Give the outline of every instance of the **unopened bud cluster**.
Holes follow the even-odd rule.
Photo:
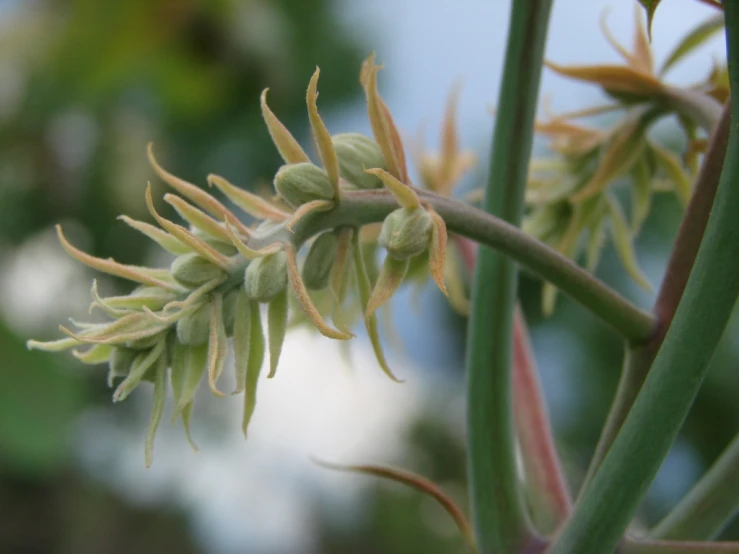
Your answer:
[[[388,278],[370,279],[357,226],[345,226],[324,230],[311,239],[294,235],[293,226],[307,215],[337,208],[345,192],[383,188],[390,178],[401,207],[386,218],[379,241],[388,251],[388,260],[407,260],[436,246],[442,257],[445,240],[434,242],[444,224],[421,207],[407,180],[399,136],[390,118],[378,123],[378,114],[387,119],[386,107],[376,91],[376,81],[365,78],[379,69],[370,58],[363,69],[362,82],[367,93],[375,139],[354,132],[330,136],[317,113],[317,70],[308,88],[308,110],[322,165],[314,164],[266,104],[266,90],[262,97],[262,111],[269,131],[285,162],[275,173],[274,186],[282,202],[276,202],[241,189],[213,174],[207,180],[258,222],[250,228],[211,194],[168,173],[158,164],[149,146],[149,159],[157,175],[177,192],[164,197],[188,224],[184,226],[165,219],[156,211],[149,187],[146,192],[147,207],[160,228],[121,215],[122,221],[143,233],[174,256],[168,269],[127,266],[109,259],[94,258],[73,246],[58,229],[62,246],[74,257],[99,271],[131,280],[139,286],[126,296],[101,297],[94,283],[92,308],[99,309],[111,318],[109,323],[79,324],[77,331],[61,327],[68,338],[49,342],[29,341],[29,347],[53,351],[71,349],[81,361],[91,364],[108,363],[108,385],[115,386],[114,401],[124,400],[142,381],[154,383],[154,403],[146,446],[146,462],[151,463],[154,435],[162,417],[168,389],[174,397],[174,418],[181,418],[190,442],[189,424],[197,391],[205,380],[213,395],[224,395],[219,386],[230,350],[234,351],[236,392],[244,394],[243,428],[245,433],[255,408],[257,387],[265,357],[269,353],[269,378],[275,375],[288,323],[291,297],[320,333],[335,339],[351,339],[342,311],[349,283],[355,283],[364,320],[382,370],[394,379],[381,350],[374,311]],[[317,308],[312,296],[327,294],[332,306]],[[311,243],[304,257],[297,254],[304,242]],[[266,304],[266,333],[262,326],[262,308]],[[415,198],[412,209],[405,204],[410,197]],[[333,327],[324,318],[329,314],[333,320]]]

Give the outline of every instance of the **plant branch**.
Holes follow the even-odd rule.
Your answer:
[[[618,554],[739,554],[739,542],[694,542],[650,540],[627,540]]]
[[[474,277],[466,356],[467,380],[468,464],[474,526],[481,552],[488,554],[512,554],[537,541],[528,519],[517,474],[511,388],[512,336],[512,321],[517,292],[517,268],[511,260],[490,249],[482,248],[478,253]],[[517,227],[521,222],[540,79],[552,0],[530,0],[525,2],[512,2],[504,69],[492,142],[489,173],[483,204],[485,211]]]
[[[556,286],[609,324],[629,341],[645,341],[655,332],[656,320],[652,315],[634,305],[575,263],[552,248],[527,234],[518,228],[467,204],[416,188],[421,201],[431,205],[444,220],[450,232],[469,238],[510,258]],[[258,249],[280,241],[288,241],[299,244],[323,230],[346,226],[358,226],[381,221],[399,205],[387,190],[346,191],[339,206],[330,211],[310,213],[293,226],[293,233],[278,225],[267,233],[253,236],[248,243],[251,248]],[[243,267],[237,267],[233,273],[233,279],[239,279]]]
[[[546,406],[542,394],[524,317],[518,305],[515,310],[513,340],[513,403],[516,432],[521,452],[527,481],[531,492],[530,501],[533,506],[534,520],[542,532],[548,534],[565,521],[572,508],[570,493],[561,466],[554,442]]]
[[[709,540],[715,537],[739,510],[739,434],[729,445],[706,473],[677,505],[650,533],[650,537],[656,539],[687,540]]]
[[[675,315],[639,394],[595,477],[550,550],[550,554],[576,554],[609,553],[615,550],[677,434],[699,389],[709,363],[731,314],[739,293],[739,219],[735,215],[739,202],[739,121],[733,116],[727,152],[713,208],[694,265]],[[733,91],[739,90],[739,3],[727,2],[725,6],[730,86]],[[733,113],[737,114],[737,106],[733,104]]]
[[[694,191],[678,231],[653,311],[659,323],[656,334],[645,344],[627,345],[622,375],[615,398],[582,487],[581,493],[586,489],[621,427],[643,383],[674,316],[686,285],[704,233],[713,204],[726,153],[731,117],[731,105],[727,103],[711,136],[708,148],[694,186]]]

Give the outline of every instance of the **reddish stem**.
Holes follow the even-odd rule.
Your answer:
[[[527,477],[537,497],[533,501],[542,507],[548,521],[542,521],[549,532],[565,520],[572,507],[572,502],[556,449],[546,406],[542,393],[526,322],[518,305],[514,317],[513,344],[513,395],[515,426]],[[468,271],[473,271],[476,258],[476,243],[463,237],[455,237]]]

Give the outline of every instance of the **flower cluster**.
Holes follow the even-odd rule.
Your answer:
[[[266,353],[269,352],[269,378],[275,375],[288,323],[289,297],[294,298],[305,318],[327,337],[344,341],[352,337],[342,313],[350,283],[356,283],[356,295],[379,365],[390,378],[397,380],[388,366],[380,344],[375,313],[398,289],[414,259],[426,259],[433,279],[445,291],[443,275],[447,237],[445,224],[430,206],[421,202],[408,177],[403,146],[389,110],[377,91],[377,67],[372,56],[363,65],[360,80],[364,88],[374,139],[354,132],[331,136],[317,112],[318,68],[309,82],[306,99],[312,131],[323,167],[316,166],[267,105],[267,89],[261,95],[261,107],[266,126],[285,163],[273,178],[278,197],[269,200],[237,187],[217,175],[208,176],[208,184],[220,190],[230,202],[258,221],[248,227],[225,205],[204,190],[169,173],[159,165],[149,144],[148,157],[156,174],[179,194],[166,194],[163,199],[175,209],[188,226],[165,219],[155,210],[150,187],[146,190],[146,205],[159,227],[121,215],[123,221],[150,238],[175,257],[169,268],[155,269],[121,264],[111,259],[98,259],[79,250],[57,228],[62,247],[73,257],[95,269],[139,284],[129,295],[102,298],[93,282],[91,308],[100,309],[113,320],[107,323],[73,323],[78,329],[60,328],[68,337],[50,342],[28,341],[29,348],[57,351],[69,349],[85,364],[107,363],[109,386],[119,379],[113,395],[114,401],[122,401],[143,381],[154,382],[154,402],[146,445],[146,463],[151,463],[154,436],[163,414],[167,391],[171,388],[174,398],[174,418],[181,417],[190,444],[189,425],[196,391],[204,379],[214,395],[223,396],[219,386],[232,338],[237,393],[244,393],[243,429],[245,434],[256,404],[257,385]],[[386,218],[375,241],[388,252],[378,275],[370,275],[362,249],[358,223],[322,229],[310,237],[295,231],[315,214],[335,210],[347,194],[385,187],[390,190],[400,206]],[[310,247],[298,266],[298,250],[311,238]],[[330,298],[328,309],[313,302],[314,297]],[[262,324],[262,304],[266,304],[266,338]],[[329,312],[335,325],[326,322]]]
[[[631,277],[642,287],[649,289],[650,285],[638,266],[632,242],[650,211],[653,193],[673,192],[684,206],[690,198],[699,155],[706,141],[698,136],[697,127],[709,128],[713,122],[704,120],[704,114],[696,114],[685,101],[685,94],[692,94],[706,104],[710,112],[717,113],[728,92],[725,67],[715,66],[705,81],[687,89],[677,89],[664,82],[663,75],[687,54],[722,27],[722,17],[713,18],[699,26],[680,43],[657,72],[639,7],[635,6],[636,26],[632,49],[628,51],[611,35],[605,23],[605,13],[601,23],[605,37],[624,60],[624,65],[564,66],[548,63],[549,68],[564,76],[600,86],[616,102],[609,105],[550,117],[549,121],[537,123],[536,131],[548,138],[552,158],[532,161],[526,196],[527,209],[523,229],[573,259],[584,256],[588,270],[595,271],[606,236],[610,235],[620,260]],[[662,118],[675,114],[686,136],[686,149],[681,157],[659,144],[648,134],[653,124]],[[579,125],[572,120],[617,111],[623,114],[612,128],[603,130]],[[630,201],[629,218],[612,185],[622,181],[629,183]],[[543,294],[544,313],[551,313],[554,307],[556,290],[551,284],[545,284]]]

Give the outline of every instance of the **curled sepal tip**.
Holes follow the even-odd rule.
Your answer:
[[[70,337],[49,341],[45,341],[29,340],[25,343],[28,350],[40,350],[48,352],[59,352],[67,350],[83,344],[83,341]]]
[[[336,204],[333,200],[313,200],[299,206],[294,213],[286,225],[286,227],[289,231],[294,232],[294,226],[300,221],[308,215],[314,212],[322,212],[330,210],[334,208]]]
[[[189,247],[171,235],[154,226],[147,223],[135,220],[125,215],[120,215],[118,219],[145,235],[149,238],[154,241],[165,250],[175,255],[181,255],[186,254],[192,251]]]
[[[414,190],[402,182],[386,171],[376,168],[374,169],[366,169],[365,171],[378,177],[393,195],[401,206],[408,209],[412,209],[420,207],[420,201]]]
[[[154,401],[145,443],[145,463],[147,468],[151,467],[153,459],[153,447],[155,435],[163,414],[166,399],[167,387],[166,381],[167,369],[167,363],[166,356],[161,356],[157,363],[154,385]]]
[[[224,242],[228,242],[228,237],[223,227],[220,222],[207,215],[201,210],[196,208],[180,197],[167,192],[164,196],[164,201],[174,207],[178,214],[194,228],[198,229],[207,235]]]
[[[269,89],[265,88],[260,97],[261,111],[270,135],[281,156],[286,163],[291,164],[297,163],[310,162],[309,158],[297,141],[285,126],[284,126],[267,105],[267,93]]]
[[[264,256],[278,252],[282,249],[282,243],[274,243],[266,247],[259,249],[253,249],[247,246],[239,236],[234,231],[228,222],[226,222],[226,229],[232,244],[234,245],[242,256],[248,260],[252,260]]]
[[[63,233],[60,225],[56,225],[56,231],[60,242],[65,251],[74,258],[86,265],[92,268],[105,273],[143,284],[155,286],[170,290],[177,290],[179,287],[152,276],[149,269],[135,266],[131,266],[118,263],[111,259],[103,259],[92,256],[78,249],[68,242]]]
[[[377,72],[382,66],[376,65],[374,61],[374,53],[364,61],[360,75],[360,81],[365,90],[367,102],[368,115],[375,140],[382,151],[389,173],[403,182],[408,182],[404,148],[399,133],[388,108],[378,92],[377,85]]]
[[[145,194],[146,205],[150,213],[160,226],[207,260],[225,270],[231,269],[231,264],[228,258],[183,227],[172,222],[160,216],[154,207],[150,184],[148,184]]]
[[[317,86],[320,70],[317,66],[316,69],[310,80],[306,96],[306,100],[311,128],[315,139],[324,168],[334,189],[334,197],[336,201],[340,201],[341,195],[341,191],[339,185],[339,164],[337,154],[335,149],[329,132],[319,115],[317,107],[317,96],[318,98]]]
[[[433,223],[429,256],[429,270],[434,281],[443,294],[448,296],[448,294],[444,279],[444,273],[447,243],[447,236],[446,225],[443,219],[432,208],[428,207],[427,211],[431,216]]]
[[[358,291],[362,308],[366,308],[371,296],[371,283],[367,271],[359,241],[359,232],[354,232],[352,238],[352,251]],[[404,382],[395,376],[387,363],[380,339],[377,318],[375,313],[368,316],[364,313],[363,318],[368,335],[377,361],[384,373],[392,380],[396,382]]]
[[[353,338],[352,334],[343,332],[333,328],[326,323],[311,299],[300,274],[297,264],[295,250],[293,246],[289,244],[285,248],[287,256],[288,276],[291,287],[302,309],[321,333],[330,338],[341,340],[347,340]]]
[[[391,480],[408,486],[434,499],[450,516],[456,524],[471,552],[477,554],[478,550],[475,542],[470,524],[461,509],[451,497],[442,490],[439,486],[427,479],[411,472],[386,466],[366,464],[360,465],[342,465],[326,462],[312,456],[312,461],[319,466],[324,468],[338,471],[359,473]]]
[[[149,161],[155,172],[162,180],[183,196],[212,215],[223,219],[227,215],[234,217],[228,209],[215,198],[197,186],[173,175],[162,168],[159,164],[154,156],[153,149],[153,143],[149,143],[147,147],[147,154]]]
[[[288,307],[287,290],[285,289],[274,298],[268,305],[268,315],[267,319],[269,351],[270,359],[270,368],[267,377],[272,378],[275,376],[286,333],[288,316]]]
[[[409,259],[399,260],[388,255],[385,259],[377,281],[367,304],[365,311],[365,317],[369,317],[373,315],[376,310],[387,302],[397,290],[400,286],[407,272],[409,265]]]
[[[208,184],[217,188],[242,210],[252,216],[261,219],[281,222],[288,218],[290,214],[280,209],[262,197],[233,185],[223,177],[211,173],[207,178]]]

